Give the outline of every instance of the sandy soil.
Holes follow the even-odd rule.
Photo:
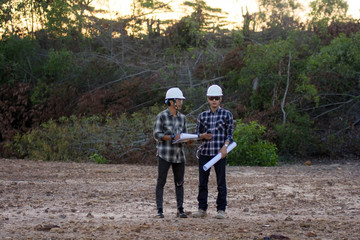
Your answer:
[[[170,170],[165,190],[164,219],[156,219],[155,198],[156,166],[114,165],[105,165],[31,161],[0,159],[0,239],[355,239],[360,240],[360,160],[353,159],[330,164],[314,163],[309,167],[301,163],[268,168],[260,167],[227,167],[228,193],[228,207],[225,220],[214,219],[216,212],[215,202],[216,194],[214,169],[211,169],[208,218],[203,219],[193,219],[190,214],[197,210],[197,168],[193,166],[186,167],[185,200],[185,210],[190,216],[186,219],[176,218],[176,209],[173,176]]]

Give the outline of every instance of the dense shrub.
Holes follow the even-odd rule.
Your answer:
[[[93,162],[100,164],[104,164],[108,162],[108,160],[101,155],[96,153],[92,154],[89,157],[89,159]]]
[[[233,138],[236,143],[237,143],[237,147],[228,155],[228,163],[231,165],[237,165],[260,166],[276,166],[278,161],[277,148],[275,144],[273,144],[266,140],[262,139],[265,133],[266,129],[265,127],[260,125],[255,121],[253,121],[249,124],[244,124],[241,120],[237,120]]]
[[[155,147],[152,135],[153,122],[155,118],[155,114],[160,110],[156,106],[147,111],[141,111],[130,116],[124,114],[117,118],[113,118],[109,115],[104,117],[97,115],[89,117],[78,118],[74,116],[61,118],[57,121],[51,120],[41,125],[41,127],[30,131],[22,135],[18,134],[15,138],[13,144],[8,144],[8,147],[13,149],[17,153],[18,157],[26,157],[32,159],[48,161],[93,161],[99,163],[118,163],[122,162],[141,163],[145,163],[146,157],[154,155]]]
[[[1,39],[0,44],[0,84],[19,82],[27,83],[35,80],[41,71],[41,66],[42,59],[41,55],[42,51],[39,47],[38,43],[30,37],[21,38],[17,36],[9,36]]]
[[[287,155],[298,156],[302,157],[310,155],[317,152],[317,140],[314,134],[313,123],[307,114],[301,114],[297,112],[292,106],[287,108],[288,121],[284,123],[276,125],[275,127],[277,138],[277,144],[280,150],[280,155]]]

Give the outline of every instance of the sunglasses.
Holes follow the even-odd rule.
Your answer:
[[[212,96],[207,98],[211,101],[216,100],[216,101],[220,100],[220,96]]]

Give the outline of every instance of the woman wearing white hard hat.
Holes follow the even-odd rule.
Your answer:
[[[226,158],[228,145],[233,142],[233,131],[234,127],[233,120],[233,116],[231,112],[225,109],[220,107],[223,95],[221,87],[217,85],[211,85],[207,91],[207,99],[210,109],[199,114],[197,121],[197,133],[202,140],[202,144],[198,147],[199,172],[198,203],[198,211],[192,216],[196,218],[203,218],[207,216],[208,202],[208,186],[210,170],[206,171],[202,168],[206,163],[219,153],[221,153],[221,158],[218,162],[214,164],[217,182],[217,187],[218,193],[216,202],[217,208],[217,213],[216,218],[221,219],[225,218],[225,212],[227,204],[226,168]]]
[[[184,184],[185,163],[186,159],[182,144],[172,144],[172,141],[180,138],[180,134],[187,132],[185,115],[179,112],[182,107],[183,101],[185,98],[182,92],[179,88],[171,88],[166,92],[165,101],[168,107],[163,111],[158,114],[155,120],[153,132],[153,135],[156,141],[158,162],[158,175],[156,187],[156,197],[157,213],[156,217],[160,218],[164,218],[163,209],[163,198],[164,188],[169,168],[171,166],[173,171],[177,206],[177,216],[181,218],[188,218],[183,209],[184,191],[183,182]]]

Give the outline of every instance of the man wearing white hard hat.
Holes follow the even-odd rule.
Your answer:
[[[226,168],[226,162],[227,148],[233,141],[233,133],[234,127],[233,120],[233,116],[231,112],[225,109],[220,107],[223,95],[221,87],[217,85],[211,85],[207,91],[207,99],[210,109],[199,114],[197,121],[197,133],[202,141],[202,142],[198,149],[197,154],[199,162],[199,184],[197,201],[198,199],[198,211],[192,216],[196,218],[203,218],[207,216],[208,202],[208,186],[210,170],[206,171],[202,168],[206,163],[219,153],[221,153],[221,160],[214,164],[217,182],[217,187],[218,193],[216,202],[217,208],[217,213],[216,218],[221,219],[225,218],[225,212],[227,204]]]
[[[184,191],[183,182],[184,184],[185,163],[186,159],[182,144],[172,144],[172,141],[180,139],[180,133],[185,133],[187,132],[185,115],[179,112],[182,107],[183,101],[185,98],[182,92],[179,88],[170,88],[167,92],[165,98],[165,103],[169,106],[165,110],[158,114],[155,120],[153,132],[153,135],[156,141],[158,164],[158,175],[156,187],[156,197],[157,213],[156,217],[160,218],[164,218],[163,209],[163,199],[164,187],[166,182],[168,171],[171,165],[173,171],[177,206],[177,216],[181,218],[188,218],[183,209]]]

